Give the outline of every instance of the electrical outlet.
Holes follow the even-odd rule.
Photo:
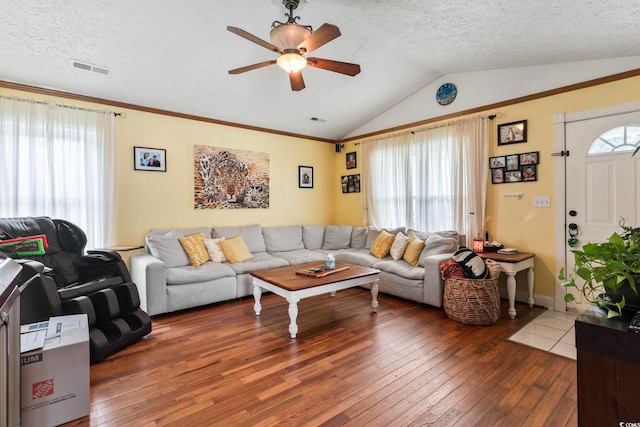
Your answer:
[[[550,196],[540,196],[538,197],[534,197],[533,200],[533,207],[536,208],[549,208],[551,204],[550,200]]]

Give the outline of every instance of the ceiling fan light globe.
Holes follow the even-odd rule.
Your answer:
[[[302,70],[307,65],[307,61],[304,57],[297,53],[290,52],[283,54],[277,58],[277,65],[289,73],[296,72]]]
[[[311,31],[307,28],[296,24],[282,24],[273,28],[270,33],[271,43],[279,47],[284,50],[292,49],[296,49],[299,44],[311,35]]]

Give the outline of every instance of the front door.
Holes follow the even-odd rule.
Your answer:
[[[628,226],[640,226],[640,198],[638,194],[640,187],[640,155],[632,156],[633,152],[640,143],[640,110],[591,118],[565,123],[566,149],[565,179],[566,203],[564,215],[565,226],[564,235],[564,247],[566,263],[565,271],[571,271],[574,267],[574,258],[572,250],[579,249],[588,242],[603,242],[614,232],[621,232],[620,224],[622,220]],[[588,305],[572,303],[567,305],[569,310],[584,311]]]

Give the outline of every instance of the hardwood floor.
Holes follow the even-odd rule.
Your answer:
[[[71,422],[66,426],[202,426],[337,425],[452,426],[577,426],[576,379],[576,361],[508,341],[508,337],[544,309],[517,304],[518,319],[508,320],[506,301],[502,302],[500,321],[494,326],[467,326],[448,319],[443,311],[383,294],[379,294],[380,305],[376,314],[371,312],[369,291],[359,288],[337,292],[337,296],[323,295],[303,300],[299,303],[298,338],[292,341],[288,332],[287,302],[273,294],[263,295],[261,316],[256,319],[251,298],[161,317],[154,319],[152,333],[142,341],[91,367],[91,416]]]

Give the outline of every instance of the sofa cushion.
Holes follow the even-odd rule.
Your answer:
[[[303,243],[306,249],[314,250],[321,249],[324,240],[325,226],[323,225],[302,225],[302,235]]]
[[[191,228],[168,229],[150,229],[149,234],[163,235],[168,233],[172,231],[178,231],[181,236],[186,236],[196,234],[201,232],[204,233],[206,238],[211,238],[211,232],[210,228],[206,227],[189,227]]]
[[[207,262],[197,268],[190,265],[182,267],[166,268],[166,277],[167,285],[176,285],[189,284],[209,281],[225,277],[235,277],[236,274],[234,270],[227,264],[212,262]]]
[[[252,259],[246,261],[228,265],[239,275],[266,269],[288,266],[288,262],[284,259],[273,256],[266,252],[254,253]]]
[[[204,239],[204,243],[210,258],[214,262],[225,262],[226,258],[223,251],[218,242],[225,239],[225,237],[219,237],[221,238]]]
[[[353,227],[352,231],[351,236],[350,248],[358,249],[365,248],[367,236],[367,227]]]
[[[322,252],[305,249],[301,249],[297,250],[280,252],[271,252],[269,253],[275,257],[281,258],[285,260],[291,265],[298,265],[303,263],[312,262],[317,262],[322,263],[326,257],[326,254]]]
[[[302,227],[298,225],[293,226],[273,227],[264,227],[262,230],[267,252],[280,252],[296,250],[305,248],[302,238]]]
[[[249,250],[242,236],[240,235],[230,238],[226,238],[218,242],[228,262],[232,263],[232,264],[246,261],[254,257]]]
[[[408,230],[408,235],[409,237],[412,235],[419,239],[423,240],[424,242],[428,238],[431,233],[417,230],[411,229]]]
[[[425,258],[434,255],[446,253],[454,253],[458,246],[458,239],[453,237],[443,237],[443,235],[452,235],[447,233],[436,232],[429,234],[424,246],[419,259],[419,265],[423,267]]]
[[[160,259],[166,264],[166,268],[180,267],[190,265],[189,257],[181,245],[178,239],[183,236],[182,232],[178,230],[172,230],[164,234],[148,234],[146,237],[146,243],[151,254],[155,257]]]
[[[372,267],[373,264],[380,261],[380,259],[371,254],[370,250],[366,249],[350,249],[352,250],[335,252],[334,256],[337,262],[342,262],[347,263],[354,264],[367,267]]]
[[[372,265],[372,267],[388,273],[394,274],[403,278],[411,280],[424,280],[425,274],[424,268],[413,266],[402,260],[397,261],[395,260],[380,260]]]
[[[390,249],[390,255],[394,260],[398,260],[402,258],[405,251],[409,242],[409,238],[401,232],[398,232],[395,237]]]
[[[188,236],[180,237],[178,240],[187,254],[192,266],[197,267],[210,260],[210,258],[204,243],[205,237],[205,233],[198,233]]]
[[[373,243],[370,250],[373,255],[380,259],[384,258],[389,255],[390,249],[392,245],[396,235],[390,233],[383,229]]]
[[[349,247],[351,241],[351,237],[352,227],[344,225],[329,225],[325,227],[324,240],[322,245],[322,249],[326,250],[330,250],[345,249]]]
[[[257,224],[244,226],[233,226],[215,227],[213,230],[213,237],[225,237],[228,239],[240,235],[242,236],[249,250],[253,254],[260,252],[265,252],[266,248],[261,225]]]

